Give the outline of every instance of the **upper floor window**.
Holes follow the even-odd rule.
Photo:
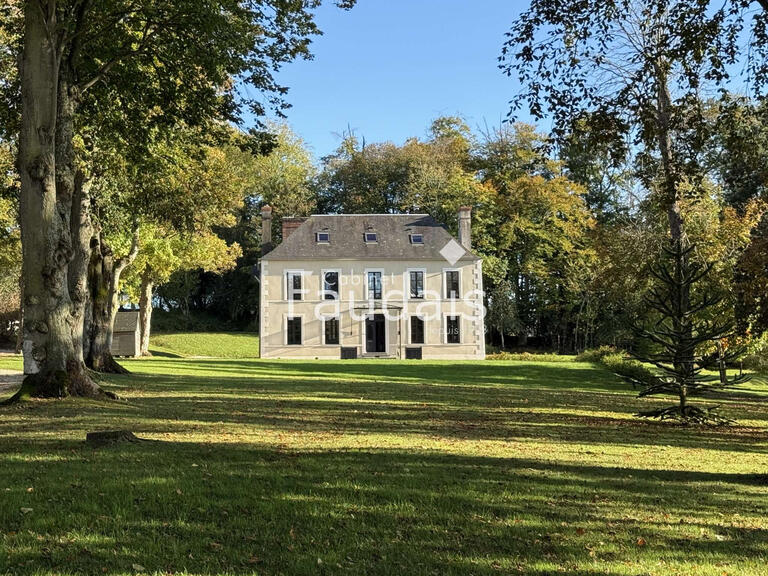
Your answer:
[[[410,235],[410,240],[411,244],[416,245],[423,245],[424,241],[423,234],[417,233]]]
[[[302,282],[302,272],[298,271],[290,271],[286,273],[287,289],[287,299],[298,301],[302,300],[303,289]]]
[[[366,232],[364,235],[365,242],[368,243],[377,243],[378,241],[378,236],[376,232]]]
[[[460,298],[460,275],[458,270],[449,270],[445,272],[445,283],[446,299],[456,299]]]
[[[415,299],[420,299],[424,298],[424,271],[418,270],[418,271],[409,271],[409,297]]]
[[[378,271],[369,271],[367,274],[367,285],[368,299],[379,300],[382,298],[382,273]]]
[[[317,232],[316,235],[316,242],[319,243],[329,243],[330,241],[330,233],[328,232]]]
[[[339,297],[339,271],[325,271],[323,274],[323,299],[328,300],[337,300]]]

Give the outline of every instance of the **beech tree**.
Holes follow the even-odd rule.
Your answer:
[[[99,395],[101,391],[86,375],[83,358],[74,343],[82,338],[79,308],[86,304],[86,268],[78,255],[89,252],[82,229],[89,227],[75,153],[76,117],[94,91],[120,100],[124,107],[156,105],[167,123],[184,114],[204,118],[235,119],[243,103],[259,114],[268,106],[280,108],[285,90],[274,80],[273,71],[290,59],[309,55],[310,37],[318,32],[312,13],[321,1],[297,3],[224,0],[214,3],[156,0],[91,2],[87,0],[22,0],[11,2],[15,10],[2,12],[2,27],[22,30],[20,98],[21,120],[18,163],[21,180],[21,222],[24,262],[26,322],[24,336],[25,382],[22,393],[40,396]],[[245,102],[236,87],[235,78],[250,84],[258,96]],[[339,4],[349,8],[350,0]]]
[[[140,352],[144,357],[149,355],[149,341],[151,333],[152,303],[154,286],[168,281],[173,273],[186,270],[200,270],[220,274],[233,268],[242,252],[238,243],[228,245],[225,240],[210,232],[184,234],[157,226],[148,225],[142,228],[139,253],[125,280],[125,285],[122,289],[128,296],[130,301],[139,305],[140,315]]]

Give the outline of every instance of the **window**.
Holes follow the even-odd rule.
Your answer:
[[[339,345],[339,322],[338,318],[326,318],[324,322],[325,344],[329,345],[334,344]]]
[[[366,232],[364,235],[365,242],[368,243],[377,243],[378,239],[377,234],[376,232]]]
[[[445,280],[446,298],[451,299],[456,299],[460,298],[460,276],[458,270],[450,270],[445,272]]]
[[[410,237],[411,244],[416,245],[423,245],[424,243],[423,234],[411,234]]]
[[[298,271],[290,271],[286,273],[287,281],[287,299],[290,300],[298,301],[302,300],[302,272]]]
[[[316,235],[316,242],[319,243],[329,243],[330,239],[330,233],[328,232],[317,232]]]
[[[301,317],[289,317],[287,320],[287,345],[302,345],[302,332]]]
[[[423,319],[417,316],[412,316],[410,320],[411,320],[410,331],[410,336],[411,344],[424,344],[424,328],[425,324]]]
[[[328,300],[335,300],[339,299],[339,271],[325,271],[323,274],[323,299]]]
[[[410,298],[417,299],[424,299],[424,271],[409,271],[409,285],[410,283],[409,294]]]
[[[460,316],[447,316],[446,329],[446,342],[450,344],[459,344],[461,340],[460,335]]]
[[[377,271],[378,272],[368,272],[367,277],[368,285],[367,283],[368,297],[369,300],[380,300],[382,297],[382,273]]]

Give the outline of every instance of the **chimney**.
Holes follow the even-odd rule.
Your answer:
[[[264,255],[268,253],[273,248],[272,243],[272,208],[268,205],[266,205],[261,208],[261,215],[262,219],[261,224],[261,254]]]
[[[471,250],[471,214],[472,206],[461,206],[458,211],[458,235],[459,243],[467,250]]]
[[[283,242],[303,223],[308,219],[305,217],[282,217],[282,240]]]

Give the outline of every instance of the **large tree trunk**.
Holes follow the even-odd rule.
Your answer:
[[[71,322],[67,275],[67,267],[72,254],[69,233],[69,213],[63,213],[57,201],[56,180],[56,148],[59,60],[56,44],[56,18],[55,1],[25,2],[24,27],[24,47],[21,64],[22,123],[20,133],[18,166],[21,180],[20,217],[22,234],[25,314],[23,345],[25,381],[24,392],[35,396],[62,397],[69,393],[71,381],[68,371],[72,353]]]
[[[74,186],[74,115],[76,99],[68,67],[62,75],[56,0],[40,0],[24,3],[24,47],[21,60],[21,89],[22,111],[18,164],[21,182],[20,211],[23,253],[23,344],[25,380],[21,390],[12,400],[28,395],[40,397],[63,397],[67,395],[99,395],[104,394],[88,377],[81,357],[74,348],[73,333],[79,320],[73,317],[70,294],[69,267],[73,257],[71,221]]]
[[[672,106],[668,83],[667,63],[660,59],[655,66],[657,94],[657,131],[663,179],[662,184],[669,226],[670,239],[673,246],[679,246],[681,251],[680,259],[675,268],[675,281],[679,289],[676,300],[669,305],[678,312],[673,316],[673,331],[679,335],[673,364],[680,375],[677,383],[680,389],[680,410],[684,414],[688,385],[693,382],[695,373],[695,349],[693,336],[692,323],[689,313],[691,306],[690,297],[690,283],[684,280],[689,270],[688,241],[685,233],[682,211],[679,173],[673,159],[672,136]]]
[[[138,231],[136,228],[129,254],[116,260],[109,246],[101,234],[98,240],[98,245],[95,250],[94,257],[91,261],[91,272],[89,281],[91,285],[91,298],[93,306],[93,312],[91,321],[90,346],[87,362],[88,366],[96,371],[108,373],[129,373],[126,369],[119,365],[111,354],[114,321],[119,307],[119,283],[122,272],[131,264],[138,254]]]
[[[19,322],[16,340],[15,353],[19,355],[22,351],[24,336],[23,338],[24,323],[24,307],[23,303],[24,299],[24,283],[23,262],[22,265],[22,271],[19,280]]]
[[[89,185],[82,171],[78,171],[75,177],[71,225],[73,244],[73,259],[69,266],[69,290],[72,303],[72,315],[73,319],[72,334],[74,354],[77,361],[83,365],[85,359],[86,331],[87,319],[90,314],[88,282],[88,272],[91,256],[91,242],[93,235],[93,229],[90,217],[90,200]]]
[[[142,275],[141,282],[139,308],[140,308],[140,356],[150,356],[149,347],[149,343],[151,331],[152,299],[153,287],[154,285],[151,268],[147,266]]]

